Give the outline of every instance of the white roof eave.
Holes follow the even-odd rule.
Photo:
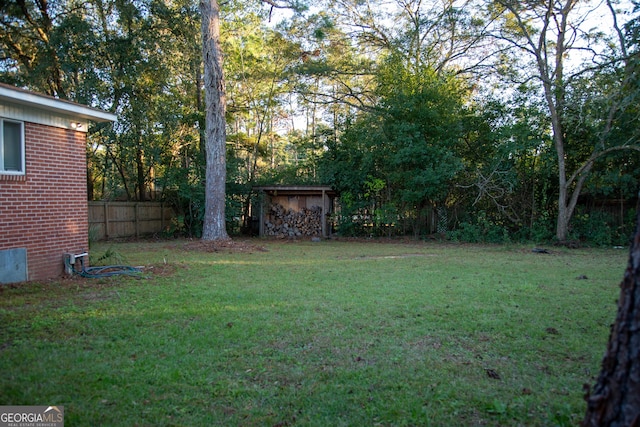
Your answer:
[[[81,119],[90,120],[96,122],[115,122],[118,117],[114,114],[72,102],[61,100],[32,92],[12,88],[5,85],[0,85],[0,102],[5,101],[50,111],[53,113],[68,115]]]

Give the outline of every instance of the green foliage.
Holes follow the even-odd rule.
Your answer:
[[[545,212],[534,220],[530,226],[523,227],[517,234],[519,238],[519,241],[526,242],[530,241],[531,242],[540,244],[552,242],[555,236],[555,220],[552,216]]]
[[[398,223],[399,218],[412,218],[409,228],[419,235],[425,232],[424,215],[433,204],[445,199],[453,179],[463,165],[457,154],[457,147],[463,135],[461,123],[463,95],[462,83],[451,77],[438,75],[430,69],[419,75],[413,74],[392,57],[381,70],[378,77],[380,97],[379,109],[375,112],[361,115],[353,120],[345,122],[344,130],[339,140],[330,142],[321,165],[323,174],[340,194],[349,193],[353,197],[346,216],[361,219],[361,231],[371,235],[371,230],[362,227],[366,224],[374,229],[383,224],[388,235],[388,228]]]
[[[555,242],[555,220],[550,213],[546,212],[538,216],[531,224],[518,226],[501,222],[499,218],[493,218],[486,212],[480,211],[468,216],[445,235],[447,239],[458,242],[477,243],[525,243],[550,244]],[[591,209],[581,206],[570,224],[569,240],[584,246],[597,246],[601,247],[626,246],[633,230],[635,210],[626,208],[624,218],[620,218],[620,214],[613,214],[604,210]]]
[[[635,213],[633,209],[629,209],[625,217],[621,219],[618,215],[603,211],[592,211],[589,213],[581,208],[574,216],[571,226],[570,233],[571,239],[584,242],[590,245],[603,247],[620,246],[627,246],[634,227]]]
[[[479,227],[467,222],[462,222],[456,230],[447,233],[447,238],[453,241],[459,242],[461,241],[471,243],[475,243],[480,241],[482,233]]]
[[[105,252],[95,257],[91,257],[92,266],[122,265],[126,264],[125,258],[118,250],[111,246],[105,250]]]
[[[195,140],[188,137],[183,141],[181,149],[172,160],[176,165],[171,164],[158,182],[162,190],[162,196],[165,201],[172,206],[178,218],[177,222],[173,227],[173,234],[180,236],[197,237],[201,236],[203,224],[205,200],[204,187],[204,157]]]
[[[487,243],[498,244],[511,243],[513,239],[508,229],[503,225],[496,224],[488,218],[485,212],[479,212],[475,218],[469,222],[463,222],[454,230],[447,233],[447,238],[453,241],[473,243]]]
[[[411,0],[401,9],[391,11],[375,2],[338,2],[329,9],[310,11],[304,1],[287,2],[295,13],[280,22],[264,1],[223,2],[221,19],[227,98],[227,223],[232,234],[247,229],[254,196],[251,186],[266,184],[329,184],[341,195],[343,204],[336,218],[341,234],[375,236],[411,235],[424,236],[433,233],[437,210],[447,211],[450,237],[463,241],[551,241],[558,208],[559,170],[550,130],[549,113],[529,63],[522,62],[522,56],[498,52],[506,47],[487,39],[488,22],[500,23],[501,36],[515,39],[523,30],[536,31],[532,20],[546,16],[531,14],[537,3],[492,2],[485,9]],[[89,199],[163,199],[172,204],[180,217],[171,234],[199,237],[204,213],[203,94],[200,22],[197,1],[181,0],[168,2],[144,0],[60,0],[45,2],[3,2],[0,26],[1,81],[117,113],[116,125],[92,125],[87,139]],[[558,87],[569,176],[600,151],[637,145],[639,138],[639,11],[636,5],[620,34],[628,54],[623,59],[606,33],[588,33],[584,41],[600,57],[612,59],[601,66],[593,63]],[[626,229],[617,219],[598,227],[594,201],[621,200],[626,206],[634,203],[640,183],[640,153],[619,150],[597,157],[585,182],[570,238],[601,245],[620,241]],[[524,27],[518,28],[514,13],[522,13]]]
[[[570,237],[579,240],[586,240],[595,245],[600,246],[611,246],[614,238],[611,228],[605,219],[605,215],[601,213],[593,215],[579,213],[574,215],[572,223],[572,228],[570,232]]]
[[[99,226],[93,225],[89,227],[88,234],[88,238],[89,248],[91,248],[92,247],[94,243],[98,241],[99,231]]]

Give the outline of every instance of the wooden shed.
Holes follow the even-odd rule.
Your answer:
[[[253,187],[261,195],[259,209],[259,236],[287,237],[328,237],[332,232],[331,215],[335,209],[336,193],[328,186],[292,186],[278,185]]]

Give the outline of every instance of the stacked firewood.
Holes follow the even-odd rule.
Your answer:
[[[286,237],[320,236],[322,232],[322,207],[318,206],[314,206],[310,208],[302,208],[299,212],[292,209],[285,209],[281,204],[274,204],[269,208],[268,216],[265,222],[264,234],[267,236]]]

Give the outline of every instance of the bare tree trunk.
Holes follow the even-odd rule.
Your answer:
[[[137,173],[136,186],[138,190],[138,201],[146,201],[146,189],[144,167],[144,156],[139,144],[136,153],[136,171]]]
[[[640,426],[640,215],[638,215],[635,236],[631,245],[629,261],[622,281],[616,320],[612,327],[606,354],[603,359],[601,372],[591,395],[586,397],[588,406],[585,418],[582,425],[586,427],[617,426]]]
[[[222,53],[220,43],[220,27],[219,6],[216,0],[200,0],[200,8],[202,19],[202,43],[204,66],[205,110],[206,127],[205,135],[206,155],[206,164],[205,211],[202,240],[225,240],[229,239],[226,229],[225,214],[226,150],[225,109],[226,100],[222,64]]]

